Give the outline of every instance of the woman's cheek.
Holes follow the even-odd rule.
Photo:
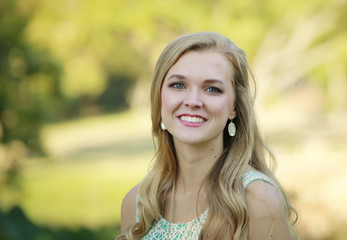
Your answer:
[[[162,109],[168,109],[170,105],[170,101],[169,101],[168,97],[163,97],[161,98],[162,104]]]
[[[229,106],[228,104],[222,104],[224,103],[216,104],[218,103],[212,105],[213,111],[213,112],[218,115],[221,115],[225,114],[226,110]]]

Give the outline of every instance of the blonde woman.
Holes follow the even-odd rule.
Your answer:
[[[241,239],[296,239],[290,219],[296,214],[279,183],[266,163],[268,159],[273,159],[260,134],[256,123],[249,83],[250,71],[243,51],[227,38],[216,33],[202,32],[182,36],[170,43],[162,53],[156,66],[151,91],[152,129],[156,147],[155,161],[149,173],[141,183],[130,190],[123,200],[121,219],[121,234],[117,239]]]

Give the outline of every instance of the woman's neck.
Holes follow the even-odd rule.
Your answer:
[[[223,143],[207,144],[203,144],[195,145],[180,143],[175,142],[175,147],[178,164],[178,172],[177,187],[177,191],[182,191],[183,194],[195,193],[199,190],[202,185],[204,180],[220,156],[223,150]]]

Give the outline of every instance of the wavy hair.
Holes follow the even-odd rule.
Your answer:
[[[235,105],[236,115],[234,122],[238,133],[232,139],[228,134],[227,129],[228,121],[224,130],[224,137],[223,152],[205,179],[205,187],[208,194],[209,212],[198,239],[247,239],[248,233],[248,220],[245,193],[242,183],[242,177],[245,173],[248,165],[265,174],[272,179],[280,193],[284,203],[284,207],[293,239],[296,238],[290,221],[293,217],[296,222],[296,213],[289,202],[283,189],[272,172],[275,162],[273,155],[267,147],[257,127],[249,79],[254,80],[252,72],[248,65],[244,51],[238,47],[226,37],[210,32],[201,32],[181,36],[170,43],[164,50],[159,59],[155,68],[151,89],[151,108],[152,130],[155,146],[156,155],[151,169],[139,188],[137,205],[140,221],[129,227],[126,232],[116,239],[140,239],[148,233],[154,223],[158,221],[163,210],[166,197],[168,192],[172,187],[178,172],[174,146],[172,136],[166,131],[161,130],[160,126],[161,118],[161,90],[164,79],[168,71],[178,60],[181,56],[189,51],[215,51],[224,55],[228,60],[233,71],[231,77],[236,95]]]

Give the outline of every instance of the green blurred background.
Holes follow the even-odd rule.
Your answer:
[[[154,155],[150,130],[149,87],[155,63],[160,53],[169,42],[181,34],[200,31],[215,31],[227,36],[247,52],[249,61],[257,76],[258,81],[257,112],[263,132],[278,160],[277,175],[290,195],[300,217],[296,228],[302,239],[347,239],[347,162],[347,0],[317,0],[313,1],[291,0],[236,1],[218,0],[213,1],[153,0],[62,0],[58,1],[40,0],[0,0],[0,240],[99,239],[112,239],[119,234],[121,200],[128,190],[145,176]]]

